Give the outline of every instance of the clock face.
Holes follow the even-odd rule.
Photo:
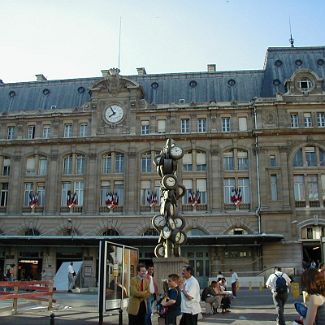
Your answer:
[[[185,224],[185,220],[181,217],[179,216],[175,218],[174,217],[175,228],[179,229],[183,229]]]
[[[110,105],[112,106],[108,106],[105,110],[105,118],[109,123],[113,123],[114,124],[118,123],[123,119],[124,115],[124,111],[122,107],[117,105]]]
[[[162,230],[162,234],[164,239],[168,239],[171,235],[172,231],[167,225],[165,226],[164,226]]]
[[[155,247],[154,251],[155,255],[157,258],[164,257],[165,255],[165,248],[163,244],[159,244]]]
[[[168,221],[169,226],[173,231],[176,227],[175,220],[173,218],[169,218]]]
[[[164,216],[162,215],[157,215],[153,217],[152,222],[154,227],[158,230],[162,229],[166,224],[166,220]]]
[[[165,175],[162,180],[162,182],[163,186],[167,188],[168,189],[174,189],[176,186],[177,180],[175,176],[173,175]]]
[[[185,243],[185,242],[187,238],[185,233],[181,231],[175,231],[173,234],[173,240],[175,244],[180,244],[178,245]]]
[[[183,157],[183,152],[182,148],[181,148],[177,146],[173,146],[170,150],[170,154],[173,159],[179,159]]]

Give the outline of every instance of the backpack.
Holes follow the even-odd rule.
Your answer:
[[[286,281],[283,277],[283,275],[282,273],[279,277],[277,274],[275,274],[277,278],[275,284],[275,292],[279,293],[283,293],[287,292],[287,285]]]

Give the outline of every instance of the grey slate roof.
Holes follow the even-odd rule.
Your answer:
[[[161,104],[178,103],[181,98],[187,103],[207,103],[211,101],[219,102],[232,101],[245,102],[250,100],[254,97],[274,97],[277,91],[284,92],[284,83],[297,69],[304,68],[311,69],[321,78],[325,78],[325,64],[321,64],[325,59],[325,47],[278,48],[274,47],[267,50],[264,68],[260,70],[227,71],[183,73],[152,74],[124,76],[138,83],[144,88],[145,99],[150,103]],[[59,109],[79,107],[90,100],[90,95],[88,91],[95,82],[99,81],[102,77],[87,78],[60,80],[53,80],[0,84],[0,112],[13,112],[33,110],[37,109],[46,110],[54,106]],[[280,80],[280,86],[274,86],[274,80]],[[297,60],[301,60],[301,65],[297,65]]]

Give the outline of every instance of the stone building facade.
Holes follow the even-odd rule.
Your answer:
[[[323,260],[321,240],[324,235],[325,161],[325,97],[323,80],[325,76],[325,47],[292,48],[268,48],[263,70],[218,72],[215,65],[208,65],[207,72],[147,74],[144,68],[139,68],[137,75],[123,76],[118,69],[102,70],[102,77],[65,80],[49,80],[38,74],[36,82],[0,83],[0,187],[0,267],[3,271],[11,264],[17,264],[17,278],[40,277],[42,268],[52,277],[63,261],[83,260],[83,286],[95,286],[98,273],[98,241],[103,238],[139,248],[140,260],[150,263],[158,237],[151,223],[152,217],[159,212],[160,179],[152,162],[162,148],[167,138],[171,138],[186,152],[178,166],[178,178],[186,187],[186,193],[178,205],[178,211],[186,220],[187,244],[182,247],[182,255],[189,258],[202,282],[221,271],[227,272],[231,268],[245,275],[257,274],[277,264],[301,271],[303,260]]]

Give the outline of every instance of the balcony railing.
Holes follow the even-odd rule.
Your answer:
[[[295,207],[298,208],[302,208],[306,207],[306,202],[304,201],[295,201]]]
[[[61,213],[82,213],[83,207],[76,206],[72,208],[66,207],[61,207],[60,210]]]
[[[183,204],[182,206],[182,210],[183,212],[190,211],[206,211],[207,209],[207,204],[199,204],[194,206],[190,204]]]

